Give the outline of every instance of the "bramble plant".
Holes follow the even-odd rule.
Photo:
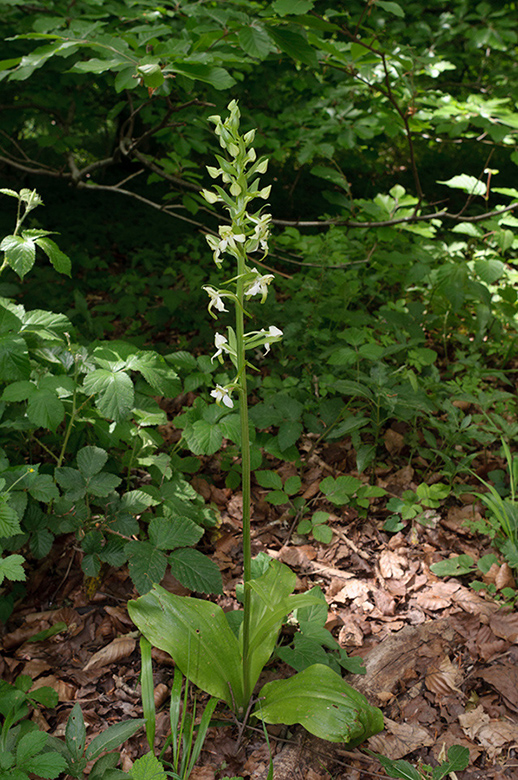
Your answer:
[[[169,653],[185,676],[212,696],[224,700],[244,724],[253,708],[253,715],[266,723],[301,724],[318,737],[355,746],[383,728],[383,715],[327,665],[315,663],[289,679],[272,681],[263,686],[256,701],[251,697],[261,672],[274,650],[284,620],[293,610],[319,603],[319,599],[311,592],[295,595],[296,574],[276,560],[252,562],[251,547],[250,453],[246,371],[251,365],[245,353],[263,347],[267,355],[272,344],[280,340],[283,332],[275,326],[245,333],[246,301],[258,294],[264,303],[273,277],[248,264],[248,254],[262,252],[258,265],[267,254],[270,216],[261,212],[249,213],[246,207],[255,198],[268,199],[271,187],[260,188],[258,176],[267,170],[267,159],[257,159],[253,144],[255,130],[242,135],[239,131],[239,111],[236,101],[229,103],[230,116],[224,121],[218,116],[211,117],[220,143],[229,157],[217,156],[219,168],[208,167],[210,176],[215,179],[221,176],[229,191],[217,185],[203,194],[209,203],[223,203],[230,216],[230,223],[219,227],[219,237],[207,236],[217,267],[221,267],[225,253],[236,260],[237,270],[221,289],[206,286],[211,316],[227,311],[225,303],[234,304],[236,326],[216,335],[213,360],[229,357],[235,371],[232,379],[216,385],[212,394],[217,403],[233,409],[236,398],[239,405],[242,470],[243,534],[243,609],[226,614],[218,605],[203,600],[176,596],[158,586],[127,606],[133,621],[151,643]]]

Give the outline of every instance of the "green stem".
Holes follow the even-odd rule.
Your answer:
[[[239,401],[242,463],[242,498],[243,520],[243,554],[244,608],[243,631],[243,673],[244,701],[248,702],[252,693],[251,688],[249,654],[251,614],[250,616],[251,598],[250,584],[251,576],[251,513],[250,500],[251,496],[250,481],[250,449],[248,415],[246,368],[244,333],[244,313],[243,309],[244,291],[242,276],[244,273],[246,256],[241,252],[238,261],[238,277],[236,287],[238,304],[235,308],[236,316],[237,362],[237,374],[239,378],[239,385],[240,397]]]

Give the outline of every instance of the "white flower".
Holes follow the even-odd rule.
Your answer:
[[[251,271],[256,273],[256,278],[253,283],[248,286],[244,291],[244,293],[248,298],[258,294],[262,295],[261,301],[263,304],[266,299],[268,292],[268,286],[274,278],[274,274],[261,275],[255,268]]]
[[[243,234],[233,234],[231,226],[224,225],[219,227],[220,240],[211,235],[206,235],[206,239],[213,252],[213,259],[218,266],[221,265],[220,255],[225,252],[228,251],[235,256],[238,251],[236,243],[244,243],[247,237]]]
[[[228,341],[226,337],[221,334],[217,333],[215,335],[215,341],[216,351],[210,360],[213,362],[215,358],[220,356],[225,352],[229,352]]]
[[[214,308],[218,311],[223,312],[229,311],[225,308],[223,299],[221,293],[213,288],[209,286],[205,286],[201,289],[203,289],[207,292],[210,297],[210,301],[208,307],[209,313],[213,314],[212,313],[212,308]]]
[[[266,334],[265,344],[264,342],[265,353],[266,355],[270,351],[270,347],[271,343],[278,341],[283,336],[283,331],[275,326],[270,326],[269,331],[262,330],[261,332]]]
[[[212,390],[210,395],[216,399],[216,403],[218,404],[222,403],[229,408],[233,408],[234,404],[229,392],[225,387],[216,384],[216,389]]]

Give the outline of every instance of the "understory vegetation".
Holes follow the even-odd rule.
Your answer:
[[[343,567],[343,544],[355,552],[354,565],[367,578],[372,548],[394,551],[407,544],[422,564],[418,575],[441,585],[450,577],[510,615],[518,599],[518,481],[516,372],[518,368],[517,8],[514,2],[352,0],[346,4],[311,0],[163,2],[148,0],[51,1],[34,6],[11,0],[3,7],[0,121],[0,618],[9,636],[28,603],[36,613],[63,608],[60,558],[66,560],[65,579],[78,567],[85,609],[114,577],[125,583],[123,600],[140,632],[142,717],[117,723],[87,742],[82,708],[76,702],[57,737],[29,714],[58,706],[57,688],[37,685],[12,659],[0,668],[0,779],[68,776],[98,780],[194,777],[210,729],[234,729],[238,754],[252,726],[269,742],[267,724],[304,725],[311,734],[353,748],[382,728],[382,700],[354,691],[355,679],[366,672],[359,649],[341,640],[328,587],[284,554],[289,547],[320,558],[336,573]],[[457,736],[439,756],[386,751],[373,742],[374,771],[419,780],[480,771],[481,759]],[[159,713],[154,694],[151,645],[168,651],[176,665],[170,689],[169,735],[156,748]],[[38,643],[74,635],[69,621],[47,618],[48,625],[21,638]],[[146,739],[125,766],[115,750],[143,726]],[[210,777],[256,777],[231,759]],[[43,570],[51,584],[38,595],[30,585]],[[198,714],[189,691],[198,685]],[[237,537],[232,554],[221,546]],[[277,777],[271,752],[268,777]]]

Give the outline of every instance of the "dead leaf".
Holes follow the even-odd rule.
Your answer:
[[[425,677],[425,684],[428,689],[437,695],[444,696],[449,694],[454,691],[462,695],[462,692],[457,685],[461,682],[462,675],[458,667],[453,664],[448,656],[444,656],[439,662],[433,661]]]
[[[483,679],[499,692],[503,697],[510,708],[518,713],[518,669],[515,664],[505,662],[501,664],[494,664],[491,668],[483,670],[476,675]]]
[[[403,448],[405,444],[404,436],[399,433],[391,428],[386,430],[384,436],[384,440],[385,446],[388,451],[390,455],[397,455]]]
[[[489,620],[489,624],[492,630],[495,635],[513,643],[514,644],[518,643],[518,613],[505,613],[499,610],[490,616]]]
[[[426,747],[433,745],[435,741],[434,737],[424,728],[420,726],[404,723],[398,723],[385,717],[385,731],[375,736],[370,738],[367,742],[369,749],[382,754],[391,759],[400,759],[419,748]]]
[[[392,578],[399,578],[403,576],[404,572],[408,567],[408,561],[406,557],[390,550],[384,550],[381,554],[378,560],[380,572],[383,578],[387,579]]]
[[[136,640],[133,636],[125,635],[116,638],[106,646],[92,655],[88,663],[84,666],[83,671],[87,671],[94,670],[115,662],[130,655],[134,651],[136,644]]]

